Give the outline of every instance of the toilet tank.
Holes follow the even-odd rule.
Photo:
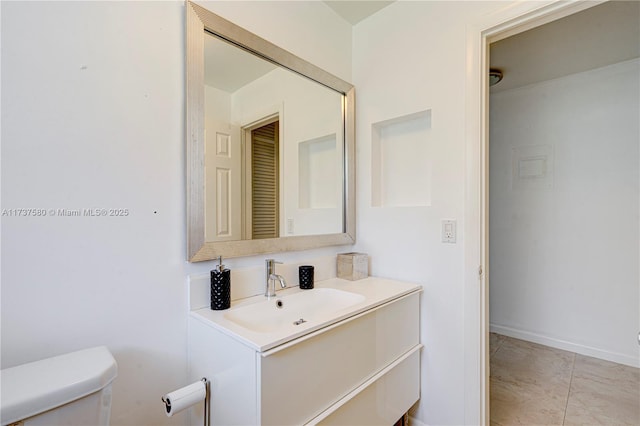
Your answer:
[[[64,425],[101,426],[109,424],[111,401],[111,384],[117,374],[117,365],[112,355],[106,347],[100,346],[42,360],[6,369],[0,370],[0,422],[2,426],[17,423],[27,425]]]

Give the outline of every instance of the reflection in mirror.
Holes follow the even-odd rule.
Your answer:
[[[353,86],[193,3],[187,2],[187,187],[188,256],[191,261],[209,260],[220,256],[229,257],[355,243],[354,158],[354,91]]]
[[[344,95],[317,82],[267,61],[210,33],[206,33],[204,42],[205,140],[205,241],[223,241],[272,238],[289,236],[340,233],[343,228],[343,142],[344,128],[342,108]]]

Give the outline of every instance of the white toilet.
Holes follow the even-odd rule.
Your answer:
[[[101,426],[109,424],[111,403],[111,385],[117,374],[117,365],[113,357],[106,347],[102,346],[66,354],[6,369],[0,371],[0,422],[2,426],[15,424],[29,426],[75,425],[80,426]]]

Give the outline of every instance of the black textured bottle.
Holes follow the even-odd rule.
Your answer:
[[[222,258],[220,255],[217,269],[211,270],[210,301],[210,306],[212,310],[222,310],[230,308],[230,269],[225,269],[222,263]]]
[[[299,266],[299,285],[300,289],[314,289],[314,266],[308,265]]]

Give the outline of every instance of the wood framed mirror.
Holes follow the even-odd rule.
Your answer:
[[[186,49],[187,248],[189,261],[194,262],[224,257],[235,257],[355,243],[355,90],[352,85],[188,0],[186,6]]]

